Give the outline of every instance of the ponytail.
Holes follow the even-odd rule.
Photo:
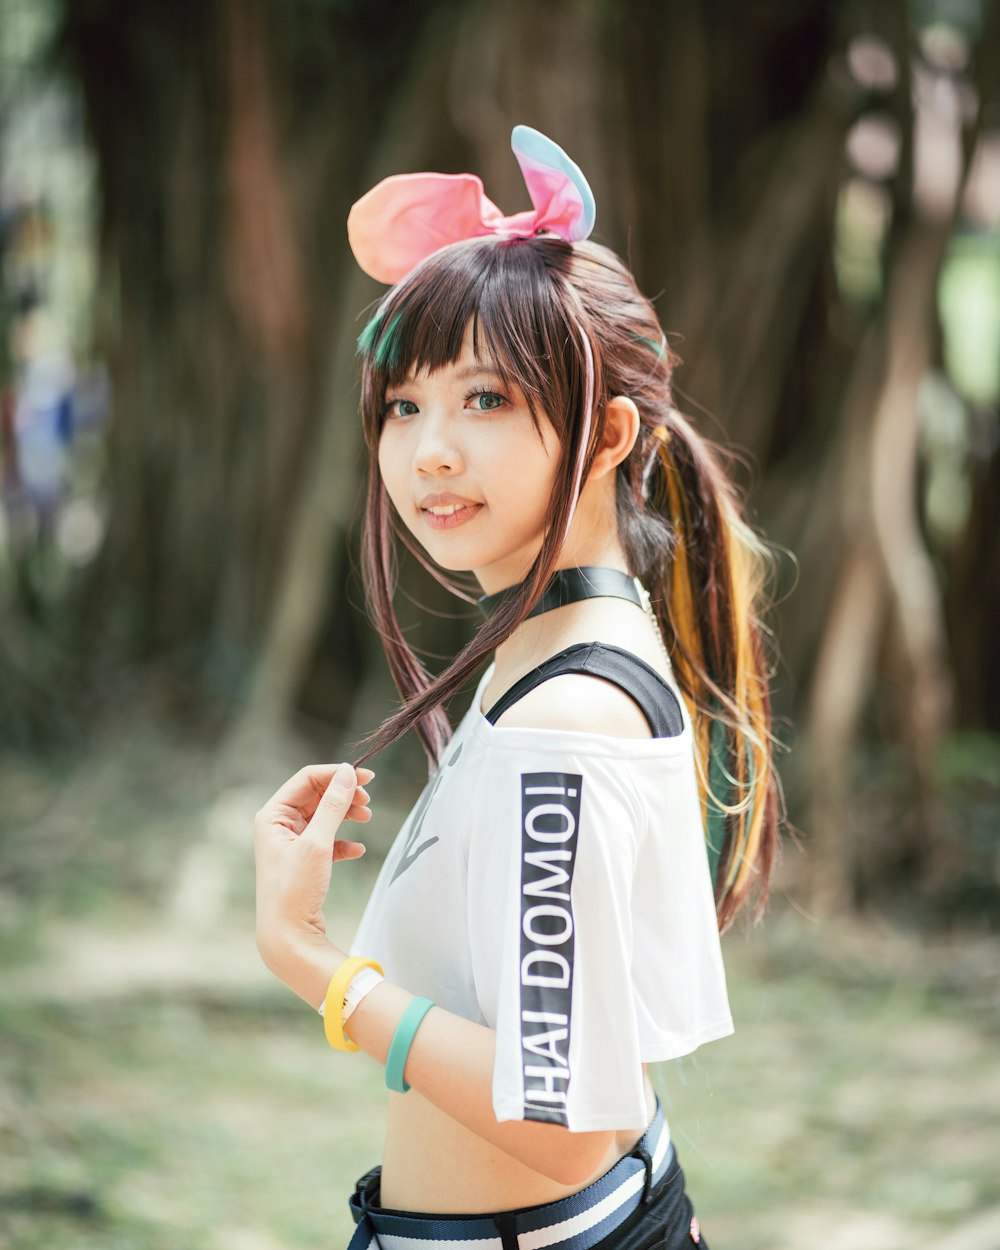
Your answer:
[[[657,618],[671,651],[676,678],[687,703],[695,733],[695,758],[720,928],[724,931],[756,885],[758,920],[766,903],[768,882],[777,849],[777,777],[774,769],[768,672],[763,642],[766,628],[762,620],[771,552],[742,518],[733,487],[709,445],[676,410],[670,410],[665,423],[652,431],[660,443],[656,455],[661,473],[649,475],[649,503],[666,515],[673,534],[672,552],[656,572],[650,592]]]

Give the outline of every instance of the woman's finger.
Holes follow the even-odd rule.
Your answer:
[[[309,819],[320,799],[327,789],[339,765],[335,763],[307,765],[300,769],[279,788],[264,805],[264,809],[285,805],[295,807]],[[355,773],[359,790],[365,800],[369,797],[363,787],[375,777],[373,770],[361,766]]]
[[[300,769],[279,788],[264,805],[265,809],[282,805],[295,807],[309,817],[329,786],[335,773],[340,765],[331,763],[308,765]]]
[[[354,841],[348,841],[337,839],[334,844],[333,851],[333,859],[337,861],[357,859],[363,856],[367,852],[364,844]]]
[[[328,854],[332,853],[337,832],[352,805],[356,788],[356,775],[352,766],[345,762],[338,766],[322,795],[303,835],[311,844],[324,846]]]

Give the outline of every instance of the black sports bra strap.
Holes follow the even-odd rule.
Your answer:
[[[685,728],[679,698],[672,687],[648,664],[630,652],[608,644],[592,642],[575,644],[556,654],[515,683],[484,715],[492,725],[512,706],[535,687],[554,677],[566,674],[583,674],[599,677],[616,685],[631,697],[643,713],[655,738],[680,736]]]

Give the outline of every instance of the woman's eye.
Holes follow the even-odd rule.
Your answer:
[[[403,399],[396,399],[387,402],[384,415],[388,417],[396,415],[404,417],[414,415],[418,410],[417,406],[411,401]]]
[[[491,411],[500,407],[506,402],[503,396],[493,391],[484,390],[472,392],[469,397],[475,401],[475,407],[481,411]]]

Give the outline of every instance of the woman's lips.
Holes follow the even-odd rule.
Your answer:
[[[421,509],[422,515],[428,525],[435,530],[443,530],[455,528],[466,523],[476,516],[484,505],[480,504],[467,504],[463,505],[453,505],[454,511],[442,513],[436,513],[426,509]]]

